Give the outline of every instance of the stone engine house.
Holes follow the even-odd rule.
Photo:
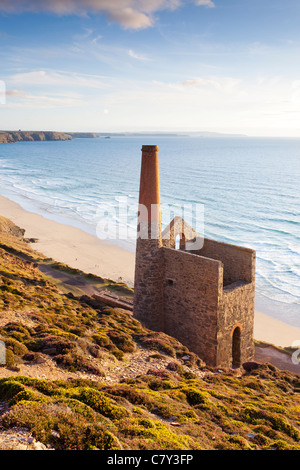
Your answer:
[[[158,150],[158,146],[143,146],[140,182],[138,228],[135,274],[133,316],[150,329],[164,332],[174,337],[196,354],[208,365],[222,367],[238,367],[244,362],[251,360],[254,354],[253,329],[254,323],[255,272],[255,250],[203,238],[198,250],[193,244],[199,235],[180,217],[175,217],[162,233],[161,226],[161,217]],[[179,237],[180,243],[176,243]]]

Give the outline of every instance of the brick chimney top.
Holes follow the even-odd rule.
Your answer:
[[[144,206],[147,210],[148,216],[147,218],[148,222],[160,222],[160,196],[159,173],[159,164],[158,153],[159,149],[157,145],[142,145],[142,157],[140,183],[139,204]],[[140,221],[146,221],[142,211],[140,209]]]
[[[142,153],[143,151],[150,152],[157,152],[159,149],[157,145],[143,145],[142,148]]]

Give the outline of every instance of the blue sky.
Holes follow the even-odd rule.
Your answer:
[[[72,131],[205,131],[274,136],[300,136],[300,0],[42,0],[0,0],[0,90],[6,88],[6,99],[0,98],[0,128]]]

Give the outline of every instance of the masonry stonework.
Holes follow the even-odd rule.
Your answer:
[[[208,364],[213,366],[238,367],[244,362],[251,360],[254,354],[253,334],[255,278],[255,251],[247,248],[232,245],[200,237],[182,218],[176,217],[161,233],[158,158],[158,146],[143,146],[142,153],[138,226],[138,235],[136,249],[136,260],[133,315],[147,327],[156,331],[162,331],[176,338]],[[179,234],[181,242],[176,250],[176,238]]]

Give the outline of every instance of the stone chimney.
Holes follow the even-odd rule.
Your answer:
[[[151,146],[147,145],[142,147],[142,157],[140,181],[139,204],[138,227],[138,237],[142,238],[157,239],[161,238],[161,224],[160,201],[159,169],[158,152],[159,150],[157,146]]]
[[[158,331],[163,331],[163,316],[162,255],[160,248],[162,247],[161,230],[161,221],[160,198],[158,146],[154,145],[144,145],[142,149],[138,219],[136,253],[135,277],[134,294],[134,306],[133,315],[146,326],[151,329]]]

